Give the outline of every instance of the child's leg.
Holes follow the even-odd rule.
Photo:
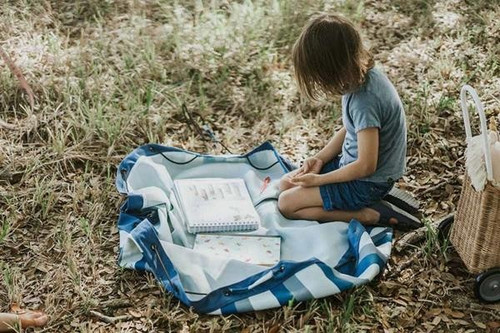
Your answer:
[[[280,194],[278,204],[279,210],[286,218],[293,219],[297,219],[314,220],[323,222],[336,221],[343,221],[348,222],[354,218],[364,224],[370,225],[378,222],[380,216],[374,209],[365,208],[355,211],[342,211],[338,210],[330,211],[323,210],[323,203],[320,192],[319,187],[311,187],[307,188],[301,187],[295,187],[287,190]]]

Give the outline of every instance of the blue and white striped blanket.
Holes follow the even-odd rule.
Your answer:
[[[197,312],[213,314],[226,314],[259,310],[282,306],[292,300],[301,301],[328,296],[349,288],[369,282],[382,270],[391,252],[392,229],[386,228],[366,228],[357,221],[324,223],[301,220],[288,220],[279,213],[277,203],[279,178],[294,167],[280,156],[270,143],[266,142],[247,154],[215,156],[202,155],[175,148],[151,144],[137,148],[123,160],[119,166],[116,183],[118,190],[127,197],[121,209],[118,224],[120,235],[120,251],[119,264],[123,267],[152,272],[165,288],[187,306],[192,306]],[[282,236],[281,261],[271,268],[213,256],[192,250],[194,235],[187,233],[183,221],[183,217],[173,191],[173,179],[202,177],[244,178],[257,211],[262,219],[262,227],[253,233]],[[271,180],[269,186],[261,193],[262,183],[268,176]]]

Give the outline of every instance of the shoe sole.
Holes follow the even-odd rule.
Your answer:
[[[412,194],[408,192],[395,187],[393,187],[389,193],[382,199],[387,202],[388,202],[405,211],[411,214],[419,214],[420,202],[414,198]]]
[[[413,224],[411,223],[398,221],[398,223],[394,224],[390,224],[388,225],[392,227],[398,229],[398,225],[399,225],[399,229],[417,229],[425,225],[418,219],[417,218],[406,211],[398,207],[391,203],[384,200],[380,201],[389,208],[396,212],[397,213],[403,216],[407,219],[413,222]]]

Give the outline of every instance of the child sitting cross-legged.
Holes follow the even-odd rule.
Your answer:
[[[303,219],[321,221],[348,221],[355,219],[366,225],[384,225],[402,229],[410,229],[422,226],[418,219],[380,200],[390,191],[394,184],[404,173],[406,160],[406,132],[405,115],[401,101],[392,83],[379,69],[375,68],[372,55],[363,45],[359,33],[349,21],[337,15],[322,15],[312,19],[304,28],[293,49],[293,62],[296,78],[301,92],[312,99],[342,95],[342,118],[343,126],[331,139],[326,146],[313,157],[306,160],[302,167],[284,176],[280,183],[279,209],[284,216],[291,219]]]

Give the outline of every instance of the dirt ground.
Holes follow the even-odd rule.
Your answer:
[[[47,327],[36,332],[195,332],[208,331],[277,332],[281,331],[322,332],[497,332],[500,327],[500,305],[482,305],[473,295],[475,275],[469,274],[450,244],[438,242],[434,222],[455,211],[463,179],[464,131],[458,98],[461,85],[468,83],[476,88],[490,116],[500,113],[500,2],[496,0],[383,0],[361,1],[295,0],[213,1],[141,0],[7,0],[0,3],[0,45],[24,74],[35,95],[34,106],[4,62],[0,62],[0,310],[7,311],[13,303],[32,309],[42,309],[52,316]],[[116,167],[124,156],[142,143],[154,142],[200,152],[222,153],[221,147],[207,143],[187,127],[180,113],[183,102],[210,123],[220,139],[235,153],[244,153],[267,139],[297,164],[320,149],[340,125],[340,100],[312,103],[299,98],[291,72],[290,49],[304,22],[313,14],[321,11],[341,13],[358,23],[379,65],[393,81],[405,105],[408,127],[408,172],[398,184],[419,198],[427,227],[419,240],[405,245],[397,233],[393,253],[383,276],[369,284],[334,296],[257,313],[216,317],[197,315],[162,290],[151,274],[121,269],[117,266],[118,242],[117,218],[121,199],[114,186]],[[113,324],[105,323],[95,312],[112,317],[125,316],[123,321]]]

